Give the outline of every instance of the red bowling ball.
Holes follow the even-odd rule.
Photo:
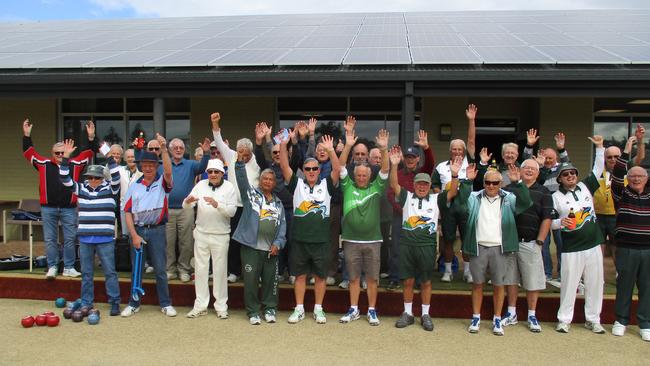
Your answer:
[[[47,316],[46,320],[48,328],[49,327],[55,327],[59,325],[60,320],[59,316],[55,315],[49,315],[51,316]]]
[[[35,322],[35,318],[32,316],[27,316],[21,319],[21,325],[26,328],[29,328],[33,326]]]
[[[47,316],[43,314],[36,316],[35,321],[36,325],[39,326],[45,326],[47,323]]]

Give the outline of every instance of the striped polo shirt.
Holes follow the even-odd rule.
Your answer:
[[[142,176],[133,184],[129,188],[122,204],[122,211],[132,213],[135,226],[156,225],[166,224],[168,216],[168,195],[172,188],[172,182],[168,182],[164,179],[164,175],[157,173],[155,179],[148,184]]]

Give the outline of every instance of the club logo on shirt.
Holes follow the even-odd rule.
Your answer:
[[[429,234],[435,234],[436,224],[434,221],[433,223],[431,218],[423,216],[410,216],[407,220],[403,222],[402,228],[408,231],[412,231],[417,229],[428,230]]]
[[[260,221],[262,221],[269,220],[267,221],[277,220],[279,217],[279,213],[273,208],[264,208],[260,210]]]
[[[299,206],[295,208],[294,212],[294,216],[302,217],[306,216],[311,213],[316,214],[320,213],[323,219],[327,217],[326,212],[327,208],[323,203],[323,201],[311,200],[313,201],[303,201]]]
[[[252,272],[252,266],[250,264],[246,264],[244,267],[245,272],[249,273]]]
[[[582,208],[581,210],[575,211],[575,218],[576,224],[575,228],[571,230],[563,227],[563,231],[573,231],[580,230],[583,226],[589,222],[594,222],[595,224],[596,218],[591,208],[587,206]]]

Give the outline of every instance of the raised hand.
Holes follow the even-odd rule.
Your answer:
[[[628,139],[624,148],[624,152],[627,154],[630,154],[634,145],[638,142],[638,141],[636,136],[630,136]]]
[[[324,135],[321,139],[321,145],[329,152],[333,150],[334,148],[333,143],[333,139],[332,137],[328,135]]]
[[[527,131],[527,145],[529,146],[533,146],[536,144],[540,137],[537,134],[537,130],[533,128],[532,128]]]
[[[212,113],[210,117],[213,131],[219,131],[220,129],[220,113],[218,112],[214,112],[216,113]]]
[[[642,124],[638,124],[636,129],[635,132],[635,136],[638,144],[639,143],[643,143],[644,133],[645,135],[645,129],[643,125]]]
[[[317,125],[317,119],[312,117],[313,118],[310,118],[307,125],[309,136],[314,136],[316,127]]]
[[[88,139],[90,141],[94,140],[96,131],[94,122],[91,120],[89,120],[86,125],[86,127]]]
[[[276,137],[280,140],[280,144],[283,145],[287,145],[290,140],[295,136],[295,132],[293,130],[289,129],[287,129],[288,136],[283,136],[282,131],[279,131],[276,135]]]
[[[346,138],[345,145],[352,146],[356,143],[357,139],[357,138],[355,135],[355,131],[353,130],[347,131],[346,129]]]
[[[429,145],[428,144],[428,136],[427,132],[423,130],[419,130],[418,133],[418,138],[415,142],[415,145],[419,146],[422,150],[424,150],[428,149]]]
[[[303,121],[299,121],[297,126],[298,130],[297,129],[299,136],[300,139],[304,139],[308,134],[309,132],[308,125]]]
[[[519,181],[521,176],[520,172],[520,168],[513,164],[508,165],[508,177],[510,181],[514,183]]]
[[[354,131],[355,125],[356,125],[356,121],[355,117],[351,116],[347,116],[345,121],[344,124],[344,129],[346,132],[346,136],[349,131]]]
[[[389,152],[389,157],[391,165],[395,166],[399,165],[403,158],[401,147],[395,144]]]
[[[556,141],[556,148],[559,150],[563,150],[565,147],[565,136],[561,131],[554,136],[555,143]]]
[[[544,165],[546,158],[546,153],[544,149],[540,149],[537,156],[533,156],[533,159],[537,162],[540,167]]]
[[[485,147],[483,147],[480,152],[479,154],[481,163],[486,164],[489,162],[492,156],[492,155],[490,152],[488,155],[488,149]]]
[[[164,152],[168,151],[167,150],[167,147],[166,140],[163,136],[158,133],[156,133],[156,140],[159,142],[161,151]]]
[[[588,137],[588,138],[596,147],[597,148],[602,148],[603,146],[604,140],[602,136],[600,135],[595,135],[592,137]]]
[[[466,169],[466,178],[469,180],[473,180],[476,178],[477,172],[476,164],[474,163],[472,163],[468,165]]]
[[[31,131],[33,126],[34,125],[30,123],[29,119],[25,119],[22,126],[23,126],[23,130],[24,136],[28,137],[31,135]]]
[[[338,153],[342,152],[345,146],[343,143],[342,139],[339,138],[336,147],[336,152]]]
[[[388,131],[384,129],[380,129],[376,138],[375,138],[377,146],[380,150],[386,150],[388,146],[389,137],[389,133]]]
[[[210,149],[210,146],[211,142],[209,138],[204,138],[203,142],[201,143],[199,143],[199,147],[205,152],[203,153],[209,153]]]
[[[63,157],[65,158],[69,158],[71,155],[76,149],[75,145],[74,144],[74,140],[70,139],[66,139],[64,142],[64,152]]]
[[[265,122],[261,122],[256,124],[255,129],[255,140],[257,145],[261,145],[266,135],[266,131],[265,128],[266,124]]]
[[[463,158],[461,157],[457,157],[452,161],[451,162],[450,167],[451,175],[454,176],[458,176],[459,173],[462,166],[463,160]]]
[[[469,104],[465,112],[466,116],[468,120],[475,120],[476,114],[478,110],[478,108],[473,104]]]

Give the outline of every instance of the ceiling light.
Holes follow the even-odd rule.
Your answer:
[[[628,102],[626,103],[628,104],[650,104],[650,99],[634,99],[636,100],[632,100]]]
[[[600,109],[602,110],[598,110],[597,113],[620,113],[626,111],[623,109]]]

